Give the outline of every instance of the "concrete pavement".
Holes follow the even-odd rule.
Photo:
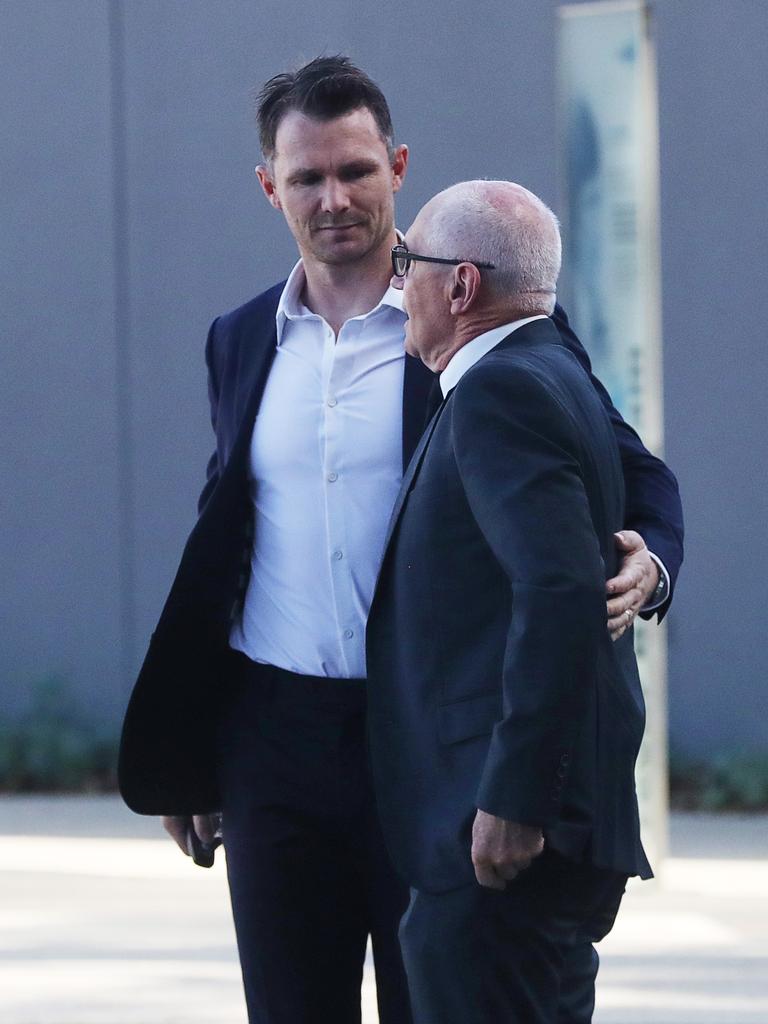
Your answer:
[[[195,867],[160,833],[158,820],[134,817],[114,798],[0,798],[0,1024],[245,1024],[222,855],[210,872]],[[658,882],[632,885],[616,927],[602,946],[596,1024],[768,1024],[768,817],[673,815],[671,833],[671,853]],[[369,961],[364,981],[364,1024],[376,1024],[374,982]]]

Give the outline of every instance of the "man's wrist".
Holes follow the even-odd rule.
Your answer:
[[[655,563],[659,571],[659,579],[655,588],[641,609],[642,612],[649,612],[656,609],[665,603],[669,596],[670,590],[670,578],[665,566],[659,557],[649,550],[648,554]]]

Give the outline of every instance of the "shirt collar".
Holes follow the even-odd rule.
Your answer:
[[[460,379],[477,361],[494,348],[511,333],[528,323],[541,319],[548,319],[544,314],[521,319],[496,327],[477,336],[467,343],[455,353],[439,376],[439,383],[444,398]]]
[[[295,321],[317,317],[301,300],[306,281],[302,260],[300,259],[293,268],[286,282],[276,310],[277,345],[280,345],[286,321]],[[384,307],[394,309],[404,316],[402,291],[389,285],[379,302],[372,310],[353,319],[362,319],[372,316]]]

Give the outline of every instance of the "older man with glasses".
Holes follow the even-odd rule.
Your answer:
[[[407,235],[407,243],[392,248],[393,284],[403,291],[407,349],[438,375],[441,399],[406,472],[394,509],[368,624],[370,742],[380,820],[396,867],[413,888],[400,933],[416,1024],[556,1024],[564,1018],[561,990],[570,984],[569,953],[603,937],[612,925],[629,875],[651,876],[640,838],[634,767],[644,727],[643,699],[629,629],[613,644],[603,622],[605,581],[616,571],[614,536],[625,519],[621,458],[608,412],[552,322],[561,249],[557,220],[538,198],[515,183],[480,181],[453,186],[425,205]]]

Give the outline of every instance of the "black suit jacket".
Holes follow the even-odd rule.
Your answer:
[[[206,349],[211,415],[217,441],[199,503],[199,518],[185,546],[180,565],[151,641],[125,716],[118,767],[120,789],[126,802],[137,812],[150,814],[199,813],[218,808],[211,730],[227,667],[229,628],[242,603],[248,579],[254,525],[248,483],[249,446],[256,416],[276,347],[275,316],[284,281],[239,308],[218,318],[210,329]],[[682,559],[682,516],[675,478],[663,463],[647,452],[632,428],[625,424],[596,377],[591,381],[608,409],[619,443],[630,496],[625,526],[637,529],[666,564],[674,581]],[[405,468],[422,433],[427,396],[434,377],[418,360],[406,357],[403,394],[403,463]],[[589,359],[558,306],[555,317],[562,339],[589,373]]]
[[[476,808],[516,822],[545,826],[548,843],[564,854],[627,874],[651,874],[640,840],[633,771],[644,727],[643,699],[629,632],[613,645],[605,625],[605,580],[617,570],[613,533],[624,524],[624,483],[620,456],[609,416],[575,357],[565,349],[551,320],[524,325],[473,366],[461,379],[434,418],[408,470],[391,520],[389,538],[368,624],[369,732],[379,811],[394,863],[411,885],[435,892],[472,882],[471,828]]]

